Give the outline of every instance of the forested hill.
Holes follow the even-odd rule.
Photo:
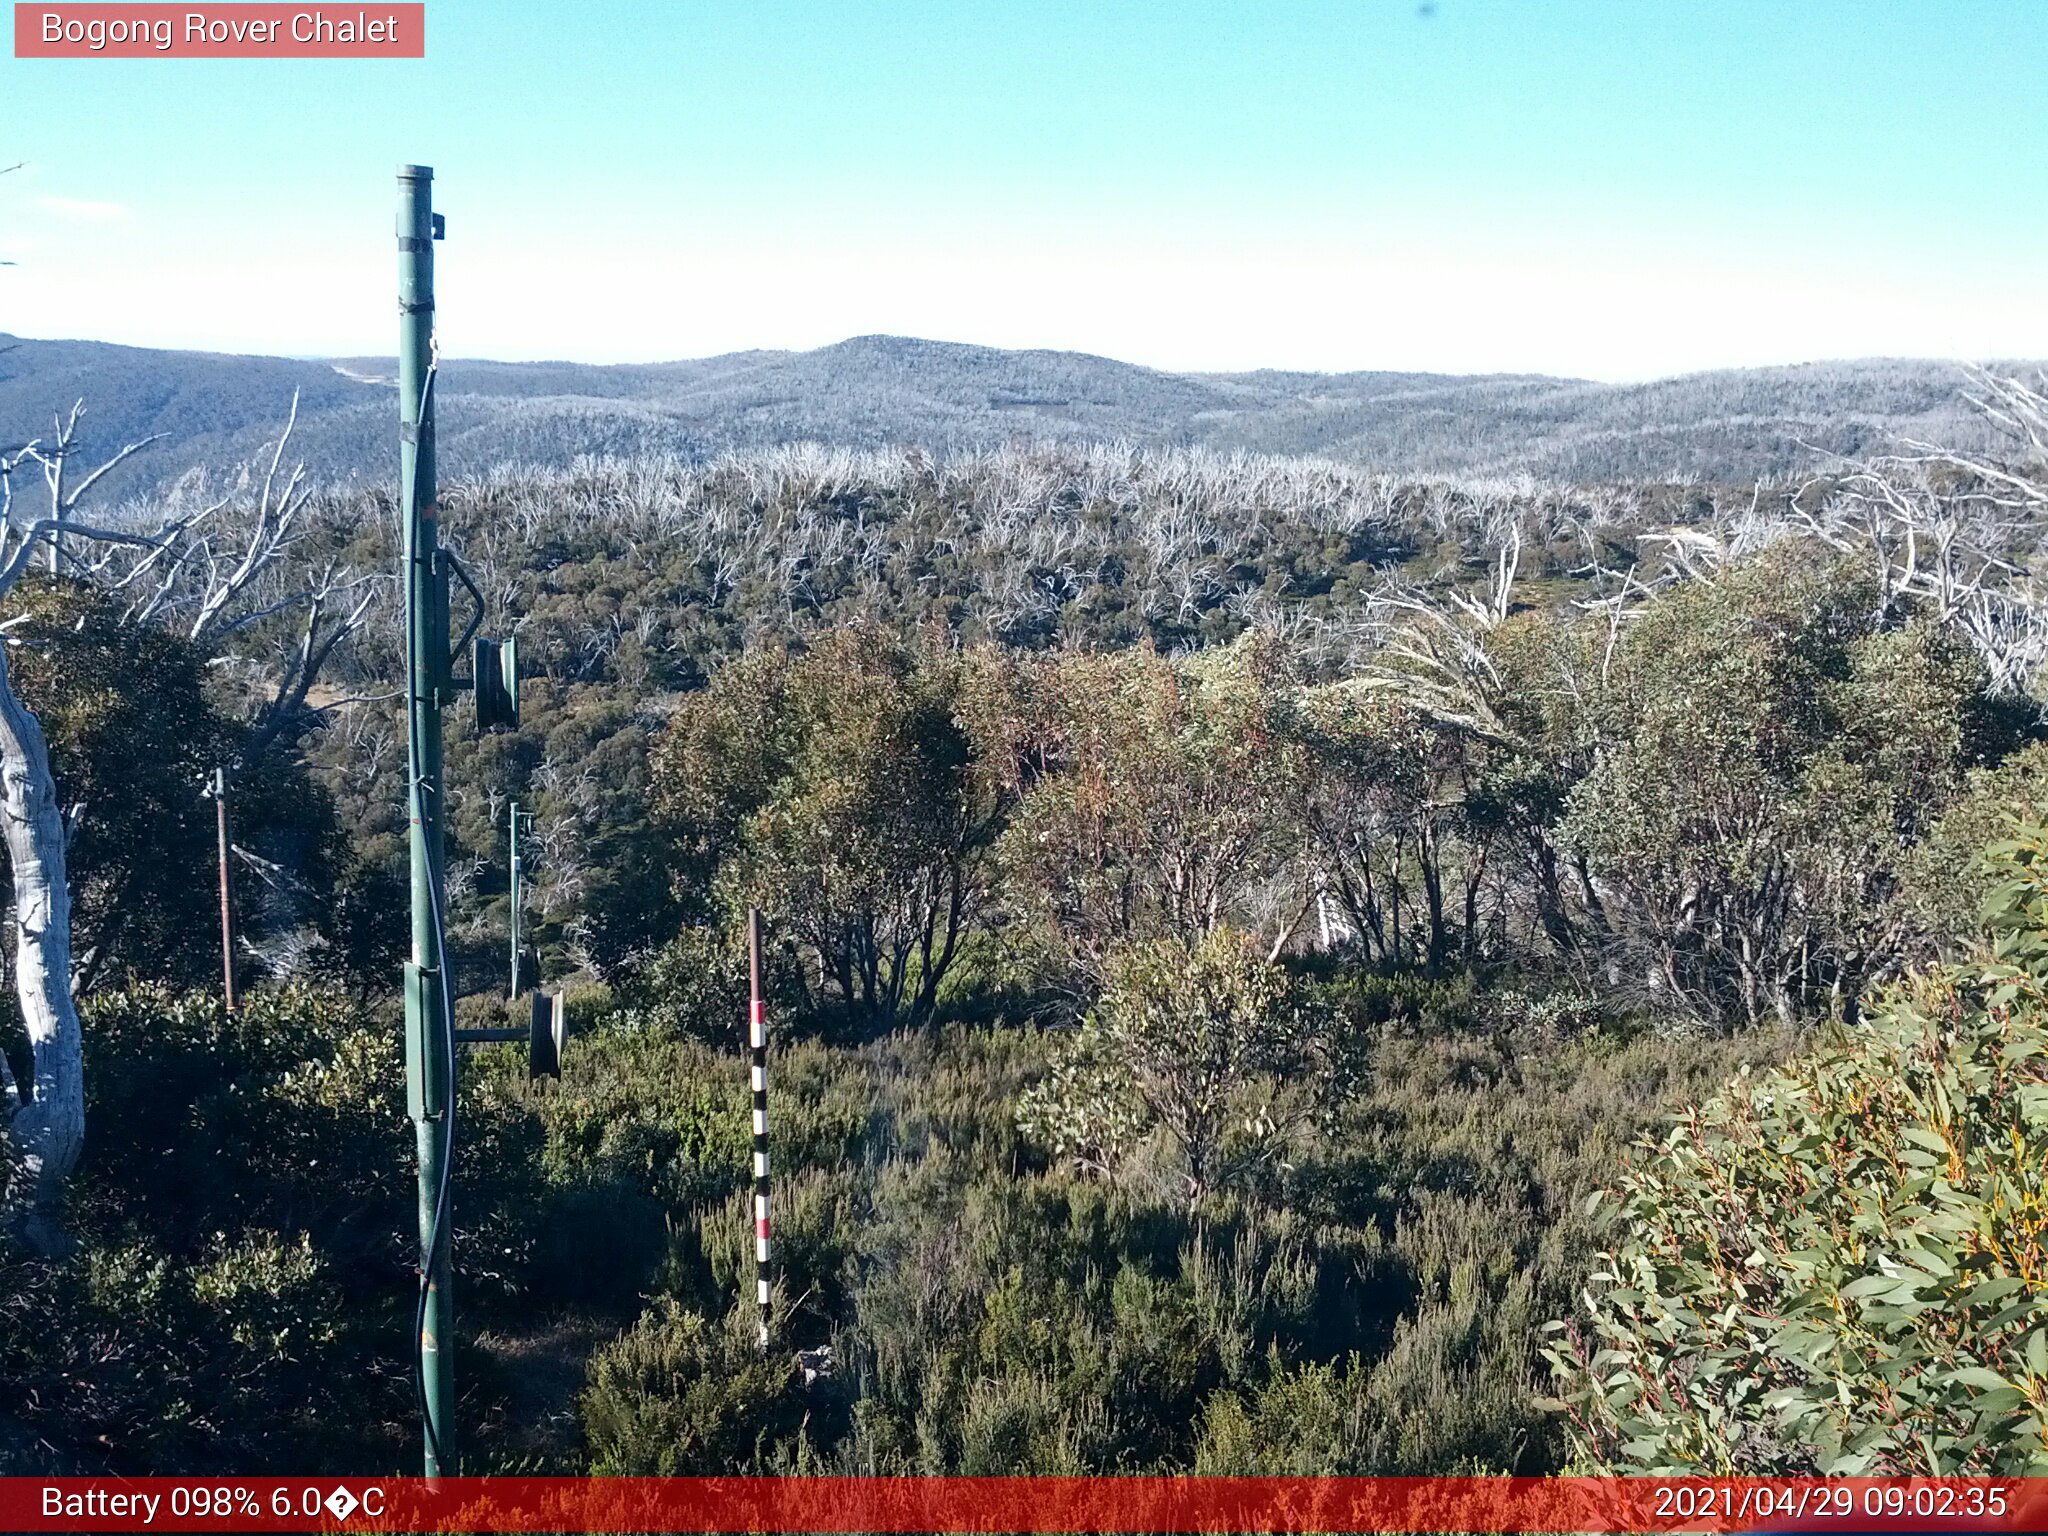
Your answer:
[[[1174,374],[1076,352],[1018,351],[873,335],[806,352],[755,351],[651,366],[449,361],[440,380],[442,461],[453,475],[513,460],[560,466],[583,454],[670,452],[689,456],[810,439],[850,447],[914,446],[935,451],[989,446],[1022,437],[1185,445],[1321,456],[1406,474],[1525,472],[1562,481],[1699,479],[1738,483],[1812,467],[1824,452],[1863,454],[1901,436],[1970,447],[1984,429],[1960,398],[1963,374],[1954,363],[1883,359],[1703,373],[1644,384],[1612,384],[1524,375],[1462,376],[1394,372]],[[195,465],[240,461],[273,435],[295,388],[302,404],[295,449],[323,477],[384,476],[390,460],[392,364],[388,359],[290,359],[134,348],[91,342],[0,337],[0,441],[19,442],[46,432],[51,411],[85,400],[84,452],[88,459],[155,432],[167,439],[123,468],[113,490],[141,492]]]

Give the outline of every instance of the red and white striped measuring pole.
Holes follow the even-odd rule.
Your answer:
[[[755,1233],[759,1345],[764,1352],[768,1345],[771,1296],[770,1261],[770,1193],[766,1087],[767,1039],[761,976],[761,913],[750,907],[748,917],[750,977],[749,1035],[751,1071]]]

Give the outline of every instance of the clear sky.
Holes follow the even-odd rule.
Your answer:
[[[1090,351],[1169,368],[1528,370],[1626,380],[1707,367],[1864,355],[2048,357],[2048,137],[2038,127],[2048,46],[2043,0],[987,0],[428,0],[427,59],[414,62],[0,59],[0,163],[29,162],[0,185],[1,331],[271,353],[388,353],[393,345],[392,171],[400,160],[433,164],[451,235],[440,254],[442,345],[452,355],[626,361],[821,344],[868,331]]]

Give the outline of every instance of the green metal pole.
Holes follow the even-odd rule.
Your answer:
[[[519,846],[520,809],[517,802],[512,802],[509,811],[510,887],[510,996],[515,1002],[522,990],[522,864]]]
[[[435,452],[431,377],[434,337],[432,170],[422,166],[402,166],[398,172],[400,470],[407,628],[412,946],[405,987],[409,1107],[416,1126],[421,1267],[426,1285],[418,1346],[427,1477],[455,1472],[451,1376],[450,1211],[442,1195],[452,1149],[448,1114],[454,1065],[442,1010],[441,886],[443,828],[441,707],[449,686],[447,575],[438,556]]]

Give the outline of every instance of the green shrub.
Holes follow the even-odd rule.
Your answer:
[[[402,1052],[396,1033],[338,995],[307,988],[255,989],[232,1016],[215,996],[140,985],[90,998],[84,1010],[88,1129],[87,1154],[72,1184],[80,1250],[50,1262],[0,1252],[0,1377],[17,1386],[23,1469],[237,1471],[390,1465],[413,1417],[406,1350],[416,1236],[412,1128],[405,1115]],[[508,1095],[503,1065],[489,1059],[464,1075],[457,1281],[470,1319],[501,1313],[532,1283],[540,1130]],[[13,1438],[0,1422],[0,1456]]]
[[[89,1131],[81,1194],[89,1218],[143,1223],[152,1245],[175,1252],[203,1245],[216,1230],[256,1225],[312,1232],[324,1247],[340,1243],[358,1257],[397,1263],[411,1202],[391,1175],[412,1160],[413,1136],[404,1112],[401,1048],[393,1032],[372,1028],[347,1000],[312,989],[254,992],[240,1012],[229,1015],[216,995],[144,986],[93,998],[84,1013]]]
[[[394,1308],[370,1314],[347,1303],[333,1270],[306,1237],[253,1230],[212,1236],[191,1255],[167,1255],[142,1241],[93,1242],[67,1261],[11,1259],[0,1272],[0,1376],[14,1389],[0,1416],[0,1472],[147,1473],[174,1467],[197,1474],[383,1464],[394,1450],[388,1432],[409,1413],[410,1382],[378,1366],[392,1332],[403,1333]]]
[[[1980,908],[1997,875],[1980,855],[1986,845],[2010,836],[2017,818],[2048,819],[2048,743],[2036,743],[2017,750],[1993,767],[1975,769],[1967,776],[1962,792],[1904,857],[1902,897],[1918,928],[1934,945],[1949,951],[1968,948],[1978,938]]]
[[[1019,1106],[1019,1125],[1058,1152],[1100,1169],[1111,1165],[1150,1124],[1164,1127],[1179,1150],[1189,1205],[1197,1204],[1214,1181],[1284,1154],[1291,1132],[1331,1112],[1351,1084],[1353,1061],[1335,1018],[1318,994],[1263,957],[1251,935],[1220,926],[1193,944],[1170,938],[1134,943],[1111,952],[1102,999],[1079,1031],[1056,1052],[1051,1076],[1025,1094]]]
[[[672,1211],[701,1199],[720,1197],[748,1176],[751,1140],[745,1067],[737,1051],[717,1053],[695,1040],[632,1027],[629,1020],[609,1023],[577,1043],[574,1073],[526,1091],[526,1098],[546,1133],[543,1165],[549,1177],[558,1183],[610,1182],[646,1195]]]
[[[929,1444],[952,1438],[959,1448],[950,1461],[962,1476],[1022,1475],[1079,1476],[1100,1463],[1110,1442],[1108,1412],[1102,1401],[1073,1393],[1069,1384],[1044,1371],[1012,1369],[998,1376],[977,1378],[967,1389],[959,1408],[957,1425],[942,1429],[929,1414],[920,1425],[921,1437]]]
[[[1435,1034],[1474,1027],[1478,1008],[1477,980],[1468,972],[1449,978],[1433,978],[1410,971],[1382,974],[1358,970],[1339,970],[1321,985],[1325,1000],[1358,1026],[1374,1026],[1397,1022]]]
[[[736,1049],[746,1036],[747,961],[743,940],[737,943],[732,935],[708,926],[689,926],[636,966],[623,994],[628,1011],[625,1021],[633,1027],[702,1040],[715,1047]]]
[[[1859,1027],[1835,1033],[1787,1068],[1742,1080],[1640,1153],[1605,1212],[1608,1240],[1576,1320],[1555,1325],[1552,1348],[1577,1459],[1590,1466],[1644,1471],[2030,1473],[2048,1472],[2048,1241],[2048,831],[2036,824],[1994,850],[2001,872],[1986,910],[1991,944],[1974,964],[1919,974],[1876,998]]]
[[[620,1181],[593,1179],[551,1183],[533,1213],[533,1237],[525,1274],[530,1295],[549,1304],[591,1308],[605,1314],[637,1306],[661,1264],[668,1245],[660,1202]]]
[[[765,1469],[778,1451],[791,1452],[804,1427],[806,1407],[801,1375],[787,1350],[760,1351],[747,1307],[716,1320],[673,1305],[658,1307],[593,1357],[581,1407],[594,1475],[696,1475]]]

